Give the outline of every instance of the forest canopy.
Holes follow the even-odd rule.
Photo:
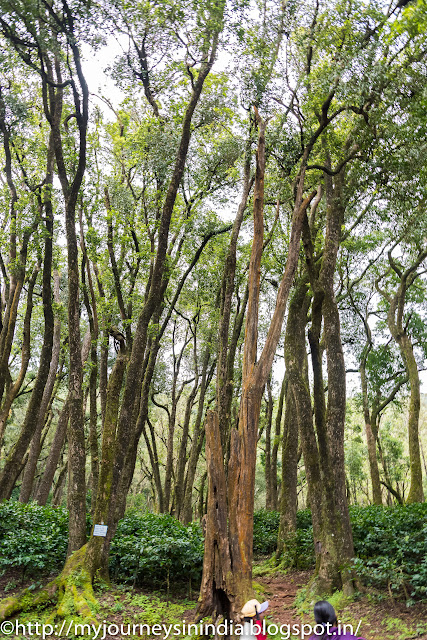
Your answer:
[[[427,7],[425,1],[297,0],[149,0],[132,3],[122,0],[0,0],[0,158],[0,500],[24,503],[68,508],[68,526],[57,524],[66,540],[68,559],[61,574],[34,598],[36,604],[60,596],[58,615],[63,615],[68,590],[78,612],[93,615],[93,580],[109,578],[109,553],[115,573],[119,547],[126,555],[125,535],[148,535],[154,525],[148,513],[168,514],[182,524],[167,524],[178,537],[191,521],[204,521],[204,552],[198,618],[215,613],[235,620],[244,602],[253,597],[252,575],[254,508],[274,513],[275,565],[296,566],[295,540],[310,539],[314,573],[310,592],[320,594],[341,590],[350,595],[367,575],[361,534],[371,517],[394,530],[380,506],[400,505],[417,532],[426,518],[422,506],[427,488],[426,392],[422,381],[427,357],[426,308],[427,283],[426,100]],[[190,527],[189,556],[201,571],[201,541]],[[23,603],[13,597],[0,611],[4,618],[18,611]],[[105,537],[95,536],[87,520],[109,526]],[[427,570],[412,585],[417,598],[422,597]],[[296,522],[302,509],[311,509],[304,527]],[[79,571],[85,576],[77,591],[71,577]],[[348,505],[377,507],[357,515]]]

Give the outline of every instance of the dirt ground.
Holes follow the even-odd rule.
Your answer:
[[[366,595],[350,603],[332,601],[341,622],[352,625],[354,629],[360,624],[358,635],[366,640],[427,640],[427,603],[415,605],[407,608],[404,602],[392,601],[386,594]],[[166,595],[158,592],[151,592],[146,589],[125,589],[121,586],[98,594],[100,606],[98,619],[119,625],[128,621],[149,622],[170,622],[184,619],[189,623],[194,617],[197,593],[193,593],[192,602],[188,598],[188,594],[176,592],[166,602]],[[299,616],[295,602],[299,590],[307,585],[311,572],[300,572],[278,573],[256,578],[256,582],[262,593],[257,598],[269,599],[270,603],[266,624],[273,623],[285,630],[296,624],[300,629],[302,623],[315,624],[310,609]],[[22,588],[35,583],[30,578],[22,580],[20,572],[14,572],[0,577],[0,599],[14,594]],[[277,640],[291,638],[308,640],[309,635],[291,635],[278,631],[270,640]],[[129,635],[106,635],[103,640],[126,640]],[[52,635],[51,640],[61,637]],[[9,639],[20,637],[8,635]]]
[[[382,600],[374,599],[365,595],[359,600],[346,604],[343,608],[335,607],[340,621],[344,624],[351,624],[354,631],[361,620],[358,636],[369,640],[408,640],[412,639],[427,640],[427,604],[417,604],[408,608],[404,602],[391,601],[388,597]],[[257,578],[258,582],[265,588],[264,595],[270,602],[269,610],[272,621],[279,625],[301,624],[303,622],[314,624],[313,614],[306,614],[301,617],[297,615],[294,601],[299,589],[307,585],[310,577],[310,572],[293,572],[286,574]],[[297,636],[306,640],[308,636]]]

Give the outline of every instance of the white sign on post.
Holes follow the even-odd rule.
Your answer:
[[[94,527],[93,536],[105,537],[107,533],[108,527],[107,525],[99,524],[95,524]]]

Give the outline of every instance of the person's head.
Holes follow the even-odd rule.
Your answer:
[[[325,601],[318,601],[314,607],[314,613],[315,621],[317,625],[324,625],[324,632],[327,632],[328,628],[327,625],[330,624],[329,628],[337,625],[337,616],[333,607],[329,602]]]
[[[257,599],[253,599],[247,602],[246,602],[241,611],[241,614],[246,621],[256,620],[260,620],[265,612],[269,605],[268,600],[261,604]]]

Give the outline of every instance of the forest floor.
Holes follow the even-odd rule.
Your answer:
[[[169,629],[168,640],[195,638],[195,632],[187,633],[186,625],[193,622],[196,605],[197,591],[188,592],[188,587],[175,585],[168,598],[163,590],[158,592],[121,585],[113,585],[111,589],[96,594],[99,601],[99,608],[96,615],[100,628],[89,637],[98,640],[124,640],[144,637],[146,639],[165,638],[166,634],[162,629],[158,630],[153,625],[165,625]],[[355,631],[360,622],[357,635],[369,640],[427,640],[427,604],[417,604],[407,609],[404,602],[391,601],[387,594],[365,595],[349,603],[341,594],[335,594],[331,600],[337,611],[342,624],[351,624]],[[292,625],[297,625],[300,631],[303,624],[314,624],[311,607],[303,604],[303,590],[310,578],[310,571],[285,573],[273,572],[256,577],[255,587],[258,599],[271,601],[266,622],[271,640],[308,639],[309,634],[292,634]],[[48,624],[51,610],[34,611],[18,615],[19,623],[26,625],[32,621],[31,633],[0,633],[0,638],[11,638],[19,640],[30,637],[42,637],[42,627],[36,632],[35,623]],[[35,582],[28,578],[22,581],[19,573],[10,573],[0,578],[0,599],[12,595],[24,586],[29,586]],[[47,639],[54,640],[78,637],[73,626],[67,635],[58,633],[61,623],[57,627],[53,626],[53,633],[45,633]],[[132,625],[148,624],[156,633],[147,634],[145,629],[132,634]],[[170,625],[176,625],[181,631],[178,636]],[[85,622],[76,618],[74,624]],[[67,620],[64,629],[73,621]],[[125,631],[121,634],[121,624]],[[277,625],[277,632],[273,625]]]
[[[337,612],[341,625],[351,625],[355,634],[368,640],[408,640],[412,639],[427,640],[427,604],[417,604],[408,608],[404,602],[393,601],[385,594],[364,595],[357,599],[350,601],[340,594],[335,594],[330,600]],[[270,601],[269,609],[271,621],[279,625],[284,625],[285,630],[295,624],[302,630],[304,624],[315,625],[311,607],[307,609],[307,604],[302,604],[301,590],[306,586],[310,578],[311,572],[290,572],[281,574],[276,572],[256,579],[263,589],[262,596]],[[310,636],[301,634],[289,637],[302,638],[306,639]],[[276,638],[285,637],[279,633]]]

